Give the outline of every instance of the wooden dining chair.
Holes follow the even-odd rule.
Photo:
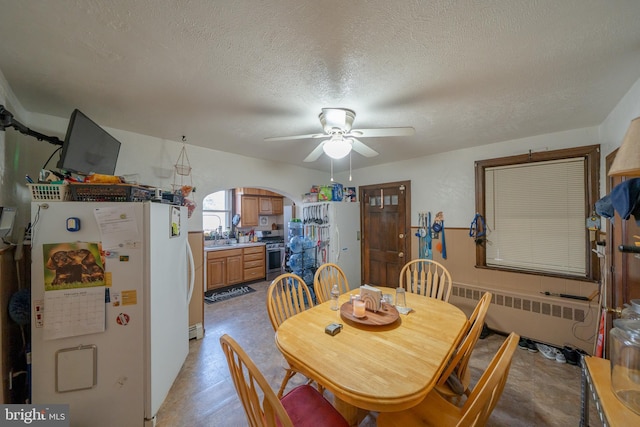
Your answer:
[[[442,427],[453,426],[485,426],[503,391],[507,380],[511,362],[520,336],[512,332],[501,346],[463,405],[459,407],[447,400],[434,390],[428,393],[424,400],[417,405],[407,410],[396,412],[380,413],[377,419],[377,427],[432,426]]]
[[[292,390],[280,399],[276,396],[266,380],[255,364],[238,343],[226,334],[220,337],[220,342],[228,364],[229,369],[235,388],[244,408],[247,419],[250,427],[271,427],[280,426],[284,427],[309,426],[345,427],[349,424],[336,409],[314,388],[306,384],[298,386]]]
[[[408,262],[404,265],[400,273],[399,280],[399,287],[403,287],[408,292],[439,299],[448,302],[452,288],[452,280],[449,271],[439,262],[428,259],[417,259]]]
[[[331,263],[324,263],[317,270],[314,277],[314,288],[316,295],[317,302],[322,303],[331,300],[331,290],[334,285],[338,285],[339,294],[347,293],[350,289],[346,276],[341,268],[337,264]]]
[[[309,308],[314,306],[310,291],[303,279],[296,275],[291,273],[284,273],[275,278],[270,285],[267,291],[267,310],[274,332],[287,319]],[[288,365],[286,373],[279,390],[277,394],[278,398],[282,397],[285,388],[288,382],[297,372]]]
[[[489,292],[485,292],[479,301],[469,318],[467,330],[462,339],[448,363],[447,367],[436,384],[436,390],[441,394],[448,399],[454,399],[459,397],[463,394],[469,395],[470,391],[469,387],[471,379],[470,372],[468,366],[472,353],[476,345],[483,328],[485,318],[491,302],[492,294]]]

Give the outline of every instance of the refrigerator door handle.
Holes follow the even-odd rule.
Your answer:
[[[187,243],[186,248],[187,252],[187,256],[189,261],[190,273],[189,275],[190,277],[188,295],[187,301],[187,305],[189,305],[193,294],[195,281],[195,276],[196,272],[195,268],[193,255],[192,251],[188,242]]]

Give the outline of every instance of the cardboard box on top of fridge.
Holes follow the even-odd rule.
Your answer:
[[[318,202],[318,193],[316,192],[314,193],[305,193],[302,198],[303,199],[303,203],[313,203]]]
[[[332,201],[343,201],[343,194],[344,188],[342,184],[336,183],[331,183],[333,184],[323,185],[318,187],[319,189],[317,193],[317,202]],[[311,194],[314,194],[313,188]]]
[[[356,187],[345,187],[343,201],[348,202],[357,202],[356,189]]]
[[[318,201],[331,201],[333,200],[332,195],[333,197],[333,187],[330,185],[323,185],[322,187],[321,185],[318,194]]]
[[[335,201],[342,201],[343,199],[343,185],[338,183],[334,183],[332,186],[332,200]]]

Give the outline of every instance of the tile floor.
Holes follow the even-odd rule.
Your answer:
[[[284,373],[285,361],[274,344],[274,334],[267,315],[265,303],[268,282],[251,283],[256,292],[211,305],[205,304],[205,337],[201,340],[191,340],[187,360],[157,416],[157,427],[240,427],[248,425],[244,413],[235,391],[219,342],[219,337],[226,332],[240,343],[261,370],[274,390],[278,389]],[[518,349],[515,354],[509,378],[502,396],[489,421],[488,426],[578,426],[580,422],[580,371],[578,367],[546,359],[540,354]],[[471,360],[472,378],[475,382],[503,340],[504,336],[493,334],[478,343]],[[592,427],[602,425],[591,402],[590,423]],[[361,422],[360,427],[372,427],[376,425],[375,414],[371,414]],[[302,382],[303,377],[296,375],[289,384],[293,386]]]

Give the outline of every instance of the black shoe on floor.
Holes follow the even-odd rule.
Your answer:
[[[565,357],[567,363],[573,365],[578,365],[580,360],[580,355],[576,350],[569,346],[564,346],[561,351]]]
[[[492,333],[491,329],[488,328],[486,324],[484,324],[481,332],[479,336],[480,339],[484,339],[488,337]]]
[[[521,337],[517,346],[521,349],[527,350],[533,353],[539,352],[534,342],[531,340],[527,338]]]
[[[527,340],[526,338],[522,337],[521,336],[519,340],[518,347],[521,349],[526,350],[528,349]]]
[[[588,353],[581,349],[577,349],[575,350],[576,352],[578,357],[578,361],[577,365],[581,367],[582,367],[583,359],[584,356],[588,356]]]

